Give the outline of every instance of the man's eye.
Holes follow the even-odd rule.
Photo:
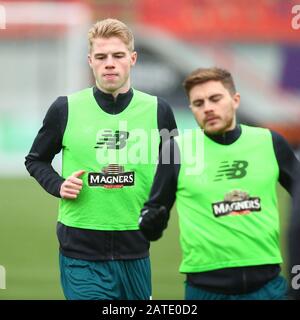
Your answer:
[[[192,105],[194,105],[194,107],[200,107],[204,104],[201,102],[196,102]]]
[[[104,60],[106,58],[103,56],[97,56],[96,59],[99,60]]]
[[[213,102],[217,102],[222,98],[220,97],[215,97],[210,100]]]

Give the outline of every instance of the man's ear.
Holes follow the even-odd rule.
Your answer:
[[[88,63],[91,69],[92,67],[92,61],[91,54],[88,54],[87,58],[88,56]]]
[[[135,51],[134,50],[131,54],[131,58],[130,56],[131,62],[131,66],[134,66],[136,64],[137,58],[137,52]]]
[[[239,93],[235,93],[233,97],[234,105],[234,109],[237,110],[240,104],[240,100],[241,98]]]

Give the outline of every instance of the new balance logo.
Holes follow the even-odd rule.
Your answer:
[[[229,180],[230,179],[239,179],[245,177],[247,173],[246,168],[248,167],[248,163],[247,161],[239,160],[235,160],[231,165],[228,161],[222,161],[215,177],[214,181],[220,181],[225,179]]]
[[[126,140],[127,140],[129,136],[129,132],[124,131],[120,131],[118,130],[114,132],[112,130],[106,129],[108,130],[103,130],[103,132],[97,140],[95,148],[104,148],[105,145],[108,149],[116,149],[118,150],[124,148],[126,145]]]

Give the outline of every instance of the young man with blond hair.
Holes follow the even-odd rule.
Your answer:
[[[236,90],[232,76],[228,71],[218,68],[202,68],[194,71],[184,80],[184,87],[190,102],[190,108],[200,128],[187,132],[164,144],[149,200],[145,204],[139,220],[141,230],[149,240],[157,240],[166,228],[170,210],[176,199],[180,230],[180,241],[183,255],[180,270],[187,278],[185,292],[186,299],[218,300],[251,299],[285,299],[288,284],[280,274],[280,265],[282,261],[279,238],[279,216],[277,206],[276,186],[278,181],[289,193],[296,179],[294,167],[295,155],[285,140],[278,134],[266,129],[237,124],[236,113],[240,103],[240,95]],[[202,152],[194,161],[202,163],[197,171],[189,172],[192,162],[187,150],[192,141],[197,141],[192,144],[193,150],[200,146]],[[171,152],[171,164],[165,164],[162,160],[167,152]]]
[[[151,277],[149,257],[149,243],[139,230],[137,221],[139,212],[149,193],[155,170],[155,160],[158,156],[160,144],[160,130],[165,129],[171,131],[176,128],[175,120],[169,105],[161,99],[131,88],[130,72],[137,59],[137,54],[134,50],[134,39],[131,31],[123,22],[113,19],[106,19],[96,23],[88,32],[89,46],[88,62],[95,79],[95,86],[57,99],[49,109],[39,132],[26,159],[26,168],[46,191],[60,199],[57,233],[60,246],[60,260],[61,282],[66,299],[125,300],[149,299],[151,295]],[[51,164],[53,157],[62,150],[62,177],[55,171]],[[140,131],[143,131],[143,142],[138,140]],[[147,158],[139,159],[139,151]]]

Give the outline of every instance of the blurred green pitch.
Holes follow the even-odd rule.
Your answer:
[[[5,299],[64,299],[59,280],[58,259],[58,243],[56,237],[56,224],[58,200],[48,194],[31,178],[26,179],[0,179],[0,264],[6,268],[6,290],[0,290],[0,300]],[[179,245],[177,221],[177,214],[173,209],[170,223],[162,239],[152,244],[151,251],[153,294],[153,299],[183,299],[184,291],[184,276],[179,274],[178,270],[181,256]],[[286,192],[279,188],[280,207],[283,232],[286,228],[286,219],[289,206],[289,198]],[[285,250],[284,231],[282,241],[283,253]]]

